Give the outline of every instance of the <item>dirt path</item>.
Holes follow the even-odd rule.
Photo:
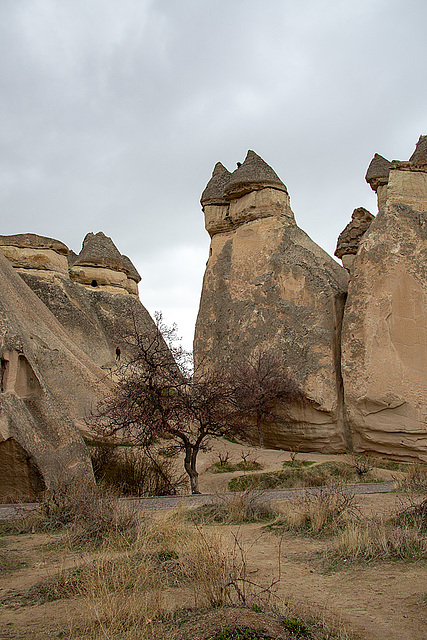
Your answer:
[[[313,555],[326,543],[303,538],[286,538],[282,544],[281,579],[277,594],[284,599],[293,598],[309,609],[325,610],[340,618],[365,640],[427,640],[427,577],[426,566],[397,562],[365,567],[346,568],[328,575],[323,573]],[[239,535],[248,546],[257,540],[248,555],[249,561],[258,568],[257,576],[266,578],[277,573],[277,540],[275,536],[262,530],[259,525],[249,525],[240,528]]]

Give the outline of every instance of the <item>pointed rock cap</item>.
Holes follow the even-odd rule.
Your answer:
[[[73,266],[73,265],[76,261],[78,259],[78,255],[71,249],[70,248],[68,255],[68,264],[69,268]]]
[[[21,248],[44,249],[49,249],[54,251],[59,254],[67,256],[69,252],[68,247],[60,241],[47,237],[37,235],[30,233],[25,234],[5,235],[0,236],[0,246],[13,246]]]
[[[427,165],[427,135],[421,135],[418,141],[414,152],[408,161],[416,165]]]
[[[142,280],[140,275],[131,261],[128,256],[122,254],[122,259],[125,266],[127,270],[126,272],[129,278],[133,280],[137,283],[138,283]]]
[[[228,204],[228,202],[225,198],[224,194],[224,190],[232,174],[224,167],[221,162],[217,162],[214,168],[211,178],[202,194],[200,202],[201,202],[202,206],[207,205],[217,205]]]
[[[98,232],[97,234],[89,233],[84,237],[82,249],[78,257],[72,266],[85,266],[106,268],[127,273],[127,268],[120,253],[114,244],[110,237],[105,236],[104,232]]]
[[[286,187],[271,167],[259,156],[253,151],[249,149],[245,161],[232,173],[225,190],[225,195],[229,200],[238,198],[250,192],[262,189],[266,187],[271,187],[288,193]]]
[[[373,190],[376,190],[380,184],[386,184],[388,181],[389,172],[392,165],[392,163],[382,156],[376,153],[370,163],[365,177],[366,182],[370,185]]]

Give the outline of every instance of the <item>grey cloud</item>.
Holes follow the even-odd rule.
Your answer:
[[[355,4],[332,0],[302,0],[297,3],[284,0],[179,0],[75,0],[69,3],[52,0],[6,0],[0,4],[0,81],[1,101],[0,190],[2,233],[33,232],[57,237],[77,251],[86,232],[102,230],[113,237],[121,251],[131,256],[145,277],[141,291],[164,291],[164,308],[172,298],[177,305],[185,272],[177,268],[176,257],[188,249],[193,271],[200,271],[193,284],[194,308],[198,305],[199,288],[208,244],[198,200],[217,159],[232,170],[252,147],[274,168],[288,186],[298,223],[330,253],[353,208],[362,204],[373,211],[375,200],[363,177],[373,153],[404,159],[410,156],[419,134],[427,132],[425,112],[427,89],[424,80],[427,42],[424,36],[427,6],[417,0],[361,0]]]

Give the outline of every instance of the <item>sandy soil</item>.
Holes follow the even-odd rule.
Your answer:
[[[323,572],[315,555],[327,542],[320,540],[293,536],[284,538],[281,549],[281,578],[276,591],[281,602],[296,601],[306,608],[340,618],[363,640],[425,640],[427,636],[427,573],[425,564],[410,564],[399,562],[360,567],[345,567],[328,575]],[[70,619],[79,619],[81,603],[77,600],[62,600],[41,605],[12,607],[0,604],[0,640],[13,640],[31,638],[38,640],[61,637],[61,632],[67,631]],[[27,566],[12,573],[0,575],[0,600],[7,594],[21,592],[42,579],[71,564],[85,559],[84,555],[65,560],[63,554],[41,549],[41,545],[56,538],[48,535],[30,534],[0,538],[0,544],[26,562]],[[278,537],[262,528],[258,523],[239,526],[216,527],[224,538],[224,544],[230,544],[234,535],[238,535],[248,551],[248,563],[258,582],[269,582],[278,572]],[[233,474],[212,474],[208,469],[218,456],[214,450],[202,456],[200,462],[200,485],[203,492],[222,491]],[[398,494],[358,495],[359,504],[364,512],[371,515],[393,510],[400,499]],[[278,469],[289,456],[286,452],[257,450],[252,453],[266,470]],[[229,448],[231,457],[239,462],[241,446],[222,442],[217,446]],[[319,461],[343,458],[340,456],[321,456],[317,454],[301,454],[299,458]]]

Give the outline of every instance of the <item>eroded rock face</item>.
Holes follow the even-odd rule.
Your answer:
[[[31,484],[31,480],[40,476],[49,488],[66,475],[88,481],[93,480],[92,469],[87,451],[78,429],[93,405],[103,395],[110,384],[105,375],[70,338],[40,299],[36,296],[4,257],[0,255],[0,366],[1,370],[0,413],[0,441],[5,443],[12,439],[17,445],[5,444],[0,447],[0,467],[5,465],[4,459],[20,460],[23,455],[28,462],[28,471],[22,470],[23,477]],[[11,479],[2,478],[0,485],[0,497],[11,498],[6,493],[10,491]]]
[[[68,249],[65,244],[57,240],[34,234],[18,234],[9,236],[0,236],[0,250],[13,266],[20,271],[25,272],[35,272],[41,277],[49,278],[58,273],[62,275],[68,275]]]
[[[57,319],[73,341],[79,346],[95,364],[107,371],[115,366],[115,350],[118,345],[126,357],[126,345],[123,341],[123,336],[132,333],[134,318],[142,332],[153,326],[153,320],[145,308],[136,296],[131,296],[125,291],[116,291],[112,294],[107,287],[85,287],[66,278],[57,278],[49,282],[32,274],[21,273],[21,276]]]
[[[392,162],[386,185],[387,197],[378,214],[363,237],[353,267],[344,318],[342,341],[342,369],[347,413],[355,449],[394,456],[403,459],[419,459],[427,461],[427,179],[426,168],[411,162]]]
[[[299,446],[301,450],[342,451],[347,447],[342,402],[339,355],[340,351],[340,328],[347,285],[346,272],[296,225],[285,186],[270,167],[253,152],[249,152],[246,160],[231,176],[218,197],[224,197],[223,211],[227,213],[229,226],[210,227],[211,240],[210,253],[204,279],[194,343],[195,362],[218,366],[246,357],[258,347],[277,347],[312,402],[304,407],[294,405],[279,424],[266,427],[264,438],[266,446],[282,447]]]

